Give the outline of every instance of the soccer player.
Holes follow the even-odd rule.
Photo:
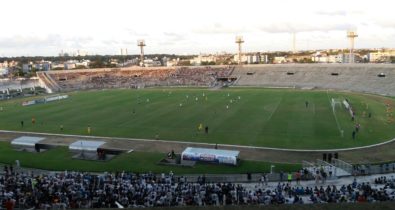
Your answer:
[[[200,132],[203,128],[203,124],[201,122],[198,127],[198,129]]]
[[[34,116],[33,116],[31,121],[33,125],[34,125],[36,121]]]
[[[23,120],[20,122],[21,124],[22,129],[24,126],[24,121]]]
[[[307,109],[308,108],[309,102],[307,101],[305,101],[305,105]]]
[[[87,130],[88,135],[92,134],[91,133],[91,129],[90,125],[88,125]]]
[[[60,125],[60,131],[63,131],[63,125]]]
[[[358,122],[355,126],[355,131],[358,132],[360,128],[360,124]]]
[[[208,126],[205,126],[205,133],[208,134]]]

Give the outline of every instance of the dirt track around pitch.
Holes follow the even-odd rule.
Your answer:
[[[374,145],[370,147],[365,147],[357,149],[345,150],[337,150],[302,151],[297,151],[268,148],[252,147],[233,145],[218,145],[218,149],[228,149],[240,151],[240,158],[248,160],[256,160],[268,162],[295,163],[300,163],[304,160],[309,161],[314,161],[317,159],[321,159],[323,153],[333,153],[338,152],[339,158],[351,163],[373,163],[391,161],[395,160],[395,141],[390,141],[383,144]],[[214,144],[203,143],[183,142],[158,140],[144,139],[120,138],[85,136],[56,134],[10,131],[0,131],[0,141],[10,141],[21,136],[35,136],[46,137],[41,143],[60,146],[66,146],[78,140],[97,140],[104,141],[107,143],[102,147],[110,149],[118,149],[126,151],[132,150],[137,151],[167,153],[173,150],[177,153],[181,153],[187,146],[196,147],[214,148]]]

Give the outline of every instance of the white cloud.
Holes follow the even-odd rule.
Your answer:
[[[331,23],[323,24],[315,23],[315,24],[291,22],[280,22],[282,23],[278,23],[267,25],[262,26],[261,29],[262,31],[270,33],[282,33],[303,32],[314,32],[318,31],[320,32],[339,31],[345,31],[351,28],[355,27],[350,24],[342,23]]]
[[[297,45],[299,49],[347,47],[346,30],[350,28],[356,29],[360,35],[356,43],[356,47],[395,47],[394,38],[390,35],[395,33],[395,14],[393,10],[395,3],[389,0],[377,0],[373,3],[369,4],[356,0],[334,0],[327,2],[320,2],[308,0],[280,0],[276,1],[244,0],[215,1],[209,0],[170,0],[166,1],[158,0],[131,1],[125,0],[2,0],[0,17],[3,31],[0,35],[0,55],[55,55],[62,50],[85,50],[92,53],[111,54],[119,53],[119,48],[128,48],[129,53],[134,54],[140,52],[136,44],[137,39],[145,39],[147,44],[146,53],[206,53],[224,51],[236,52],[234,41],[235,35],[243,35],[245,40],[244,49],[248,51],[257,50],[291,50],[291,32],[297,32]]]

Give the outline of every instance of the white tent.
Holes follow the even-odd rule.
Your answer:
[[[198,148],[188,147],[182,152],[181,159],[183,161],[198,161],[211,162],[215,163],[224,164],[237,165],[237,162],[240,151],[230,150],[222,150],[216,149]]]
[[[101,141],[93,141],[79,140],[69,145],[69,149],[71,150],[75,150],[92,151],[97,151],[97,149],[101,146],[107,142]]]
[[[41,137],[23,136],[17,138],[12,141],[11,140],[11,145],[18,146],[36,147],[35,146],[36,144],[45,139],[46,138]]]

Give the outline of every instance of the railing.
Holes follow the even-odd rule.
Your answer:
[[[315,164],[312,163],[307,161],[302,161],[302,166],[303,168],[307,168],[314,167],[312,168],[316,167]]]
[[[353,174],[353,166],[350,164],[346,162],[339,159],[334,159],[336,158],[332,159],[333,164],[334,166],[343,170],[351,174]]]

